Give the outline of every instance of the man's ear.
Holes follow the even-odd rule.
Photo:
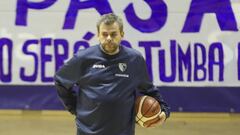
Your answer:
[[[122,38],[123,36],[124,38],[124,32],[123,31],[120,33]]]
[[[97,32],[97,37],[99,40],[99,32]]]

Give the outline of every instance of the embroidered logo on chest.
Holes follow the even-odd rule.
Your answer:
[[[121,72],[122,70],[122,72],[126,71],[127,67],[127,64],[125,63],[119,63],[118,66]]]

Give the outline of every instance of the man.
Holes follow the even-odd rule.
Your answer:
[[[120,45],[121,40],[124,36],[122,20],[111,12],[110,14],[103,15],[97,24],[98,38],[101,44],[77,52],[72,59],[62,66],[55,76],[55,83],[58,94],[66,107],[72,114],[76,115],[77,135],[134,135],[135,123],[135,117],[134,106],[136,95],[136,91],[140,91],[140,93],[151,96],[157,99],[161,105],[162,111],[159,124],[162,124],[170,114],[169,108],[162,98],[157,88],[153,86],[152,82],[149,79],[144,58],[142,57],[140,53],[133,49],[125,47]],[[73,85],[79,85],[79,90],[76,95],[72,90]]]

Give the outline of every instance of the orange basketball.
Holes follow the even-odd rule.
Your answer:
[[[136,123],[140,125],[141,126],[146,128],[151,126],[151,125],[156,123],[160,120],[159,116],[161,112],[161,108],[159,102],[155,99],[153,97],[147,96],[140,96],[138,97],[137,98],[135,104],[136,119]]]

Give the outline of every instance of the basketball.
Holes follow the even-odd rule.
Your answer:
[[[142,127],[146,128],[151,126],[151,125],[156,123],[160,120],[159,116],[161,112],[161,108],[159,102],[155,99],[153,97],[147,96],[138,96],[135,102],[135,103],[136,123]]]

